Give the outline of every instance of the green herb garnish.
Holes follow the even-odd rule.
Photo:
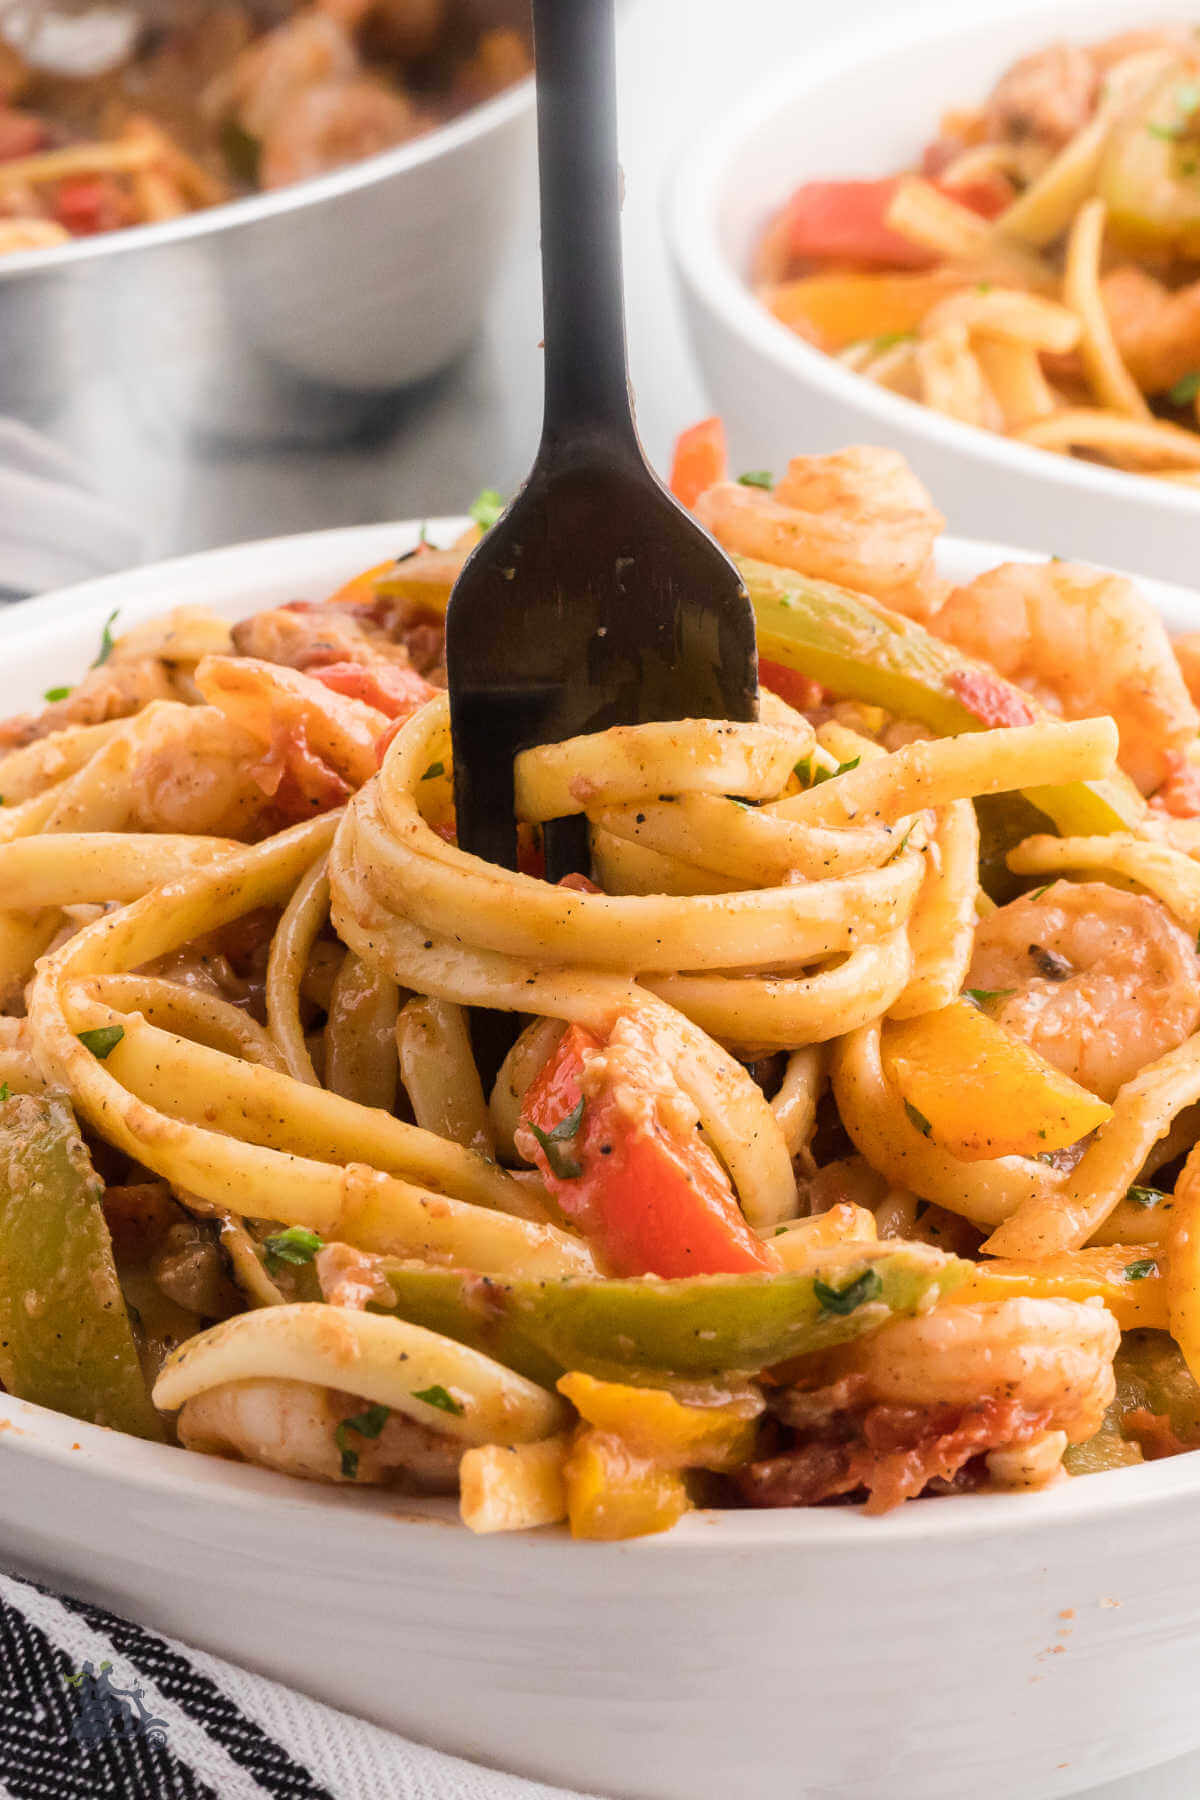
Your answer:
[[[114,640],[111,627],[119,615],[119,608],[114,608],[108,616],[102,629],[98,653],[92,665],[93,668],[100,666],[106,662],[111,654],[114,647]]]
[[[430,1406],[455,1416],[462,1416],[465,1408],[448,1391],[443,1385],[436,1384],[424,1390],[414,1391],[412,1397]]]
[[[302,1266],[312,1261],[318,1251],[324,1247],[324,1241],[318,1233],[302,1226],[292,1226],[265,1239],[263,1245],[268,1271],[276,1273],[285,1266]]]
[[[848,1315],[861,1306],[877,1299],[882,1291],[882,1282],[879,1272],[873,1268],[869,1268],[840,1291],[814,1278],[813,1292],[824,1312],[842,1316]]]
[[[976,989],[965,989],[963,994],[977,1006],[981,1008],[992,1002],[1011,996],[1016,991],[1012,989],[992,990],[980,988]]]
[[[914,1127],[926,1137],[932,1137],[932,1124],[907,1098],[904,1102],[904,1109],[907,1116]]]
[[[505,503],[501,495],[495,489],[485,488],[476,497],[468,509],[470,518],[485,531],[491,528],[497,521],[504,510]]]
[[[434,779],[445,774],[444,762],[440,761],[435,761],[429,765],[420,778],[422,782]]]
[[[43,697],[47,703],[55,703],[66,699],[72,691],[71,687],[63,685],[51,688],[45,691]]]
[[[573,1158],[566,1154],[560,1146],[571,1141],[576,1137],[581,1126],[585,1108],[585,1101],[582,1097],[576,1107],[555,1125],[549,1132],[545,1132],[530,1120],[528,1123],[533,1136],[545,1154],[552,1173],[558,1178],[566,1180],[577,1179],[582,1173],[581,1165]]]
[[[1200,368],[1185,374],[1168,390],[1168,398],[1174,405],[1185,406],[1195,401],[1200,391]]]
[[[820,768],[816,769],[811,785],[816,786],[826,781],[834,779],[856,768],[861,763],[861,756],[857,756],[852,759],[841,763],[833,771]]]
[[[1157,1273],[1157,1262],[1153,1257],[1136,1261],[1126,1266],[1124,1270],[1124,1278],[1129,1281],[1137,1281]]]
[[[771,491],[775,484],[773,475],[770,471],[762,470],[753,470],[741,474],[737,479],[739,485]]]
[[[1147,1210],[1156,1206],[1168,1197],[1165,1192],[1151,1186],[1135,1185],[1129,1188],[1126,1193],[1126,1199],[1138,1207]]]
[[[11,1098],[11,1090],[8,1082],[4,1081],[0,1086],[0,1103],[7,1101]]]
[[[1046,883],[1024,896],[1032,901],[1040,899],[1049,889],[1054,883]]]
[[[105,1060],[125,1036],[124,1026],[118,1024],[87,1029],[77,1034],[79,1042],[100,1060]]]
[[[806,756],[798,761],[794,766],[794,774],[806,787],[812,785],[813,779],[813,760],[811,756]]]
[[[347,1441],[347,1434],[353,1432],[366,1439],[373,1440],[378,1438],[390,1414],[391,1408],[378,1403],[372,1403],[360,1414],[343,1420],[337,1427],[335,1433],[335,1443],[341,1454],[341,1473],[346,1479],[357,1479],[359,1454]]]

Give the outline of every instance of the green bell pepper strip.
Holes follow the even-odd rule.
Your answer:
[[[476,1348],[533,1380],[549,1386],[566,1371],[580,1371],[602,1378],[648,1383],[666,1377],[693,1379],[758,1372],[765,1368],[843,1342],[899,1316],[922,1310],[966,1279],[970,1265],[919,1245],[852,1246],[824,1258],[812,1273],[718,1275],[668,1280],[644,1277],[618,1280],[567,1278],[558,1281],[500,1280],[462,1272],[415,1268],[381,1259],[380,1271],[395,1295],[393,1307],[371,1302],[371,1310],[389,1312]],[[836,1305],[858,1282],[867,1299],[843,1312]]]
[[[162,1426],[149,1398],[113,1258],[111,1242],[100,1204],[102,1189],[68,1103],[62,1096],[16,1096],[0,1103],[0,1379],[11,1394],[77,1418],[150,1439],[163,1439]]]
[[[963,683],[976,678],[997,698],[1010,700],[1020,716],[1050,717],[1040,705],[986,666],[870,598],[751,558],[734,557],[755,608],[760,656],[814,679],[836,696],[878,705],[894,715],[916,719],[941,736],[988,728],[960,697]],[[1094,835],[1130,829],[1144,815],[1144,801],[1128,778],[1118,771],[1105,779],[1029,789],[1025,796],[1064,835]]]
[[[1064,1454],[1064,1463],[1072,1474],[1087,1474],[1144,1460],[1137,1444],[1123,1435],[1122,1422],[1128,1414],[1142,1408],[1153,1414],[1165,1416],[1178,1438],[1185,1444],[1200,1444],[1200,1386],[1193,1378],[1175,1341],[1164,1330],[1140,1329],[1125,1333],[1114,1360],[1117,1391],[1099,1432],[1081,1445],[1070,1446]]]

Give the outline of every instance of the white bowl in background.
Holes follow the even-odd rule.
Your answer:
[[[1050,1800],[1181,1755],[1200,1744],[1194,1673],[1200,1650],[1200,1454],[1079,1479],[1040,1496],[987,1495],[918,1502],[877,1520],[854,1508],[692,1514],[667,1535],[620,1544],[574,1543],[560,1530],[476,1538],[459,1525],[452,1503],[331,1489],[115,1434],[0,1394],[0,1538],[4,1563],[438,1747],[618,1800],[1012,1800]],[[0,717],[84,668],[114,606],[123,628],[177,604],[208,604],[231,618],[293,598],[320,599],[358,570],[415,546],[420,528],[411,522],[331,531],[214,551],[82,585],[0,611]],[[997,545],[948,541],[939,559],[958,580],[1021,554]],[[1174,629],[1200,626],[1200,597],[1148,583],[1146,593]],[[434,542],[451,541],[464,520],[431,521]]]
[[[1055,554],[1129,568],[1174,582],[1194,579],[1200,550],[1200,491],[1060,457],[942,416],[854,374],[789,331],[760,305],[748,284],[754,249],[769,220],[801,181],[882,175],[915,163],[946,109],[981,101],[1001,71],[1018,56],[1064,38],[1087,42],[1112,32],[1200,16],[1197,0],[1064,0],[1049,10],[1028,0],[988,0],[970,6],[938,0],[934,9],[890,26],[880,23],[820,53],[806,52],[683,147],[665,197],[666,230],[693,343],[713,402],[727,422],[734,452],[745,466],[781,468],[792,455],[866,442],[891,445],[910,459],[959,533],[1009,538]],[[807,13],[796,9],[796,57],[804,50]],[[788,45],[774,44],[773,60],[787,55]]]

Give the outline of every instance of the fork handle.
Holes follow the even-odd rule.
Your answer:
[[[532,0],[537,76],[545,358],[545,403],[541,456],[569,449],[581,436],[637,445],[627,368],[620,226],[620,173],[617,144],[614,0]]]

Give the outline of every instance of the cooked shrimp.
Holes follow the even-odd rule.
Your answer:
[[[364,1412],[366,1402],[310,1383],[275,1377],[225,1383],[187,1400],[178,1418],[178,1435],[183,1447],[217,1454],[305,1478],[373,1485],[402,1481],[424,1491],[453,1491],[464,1446],[393,1410],[375,1438],[350,1431],[345,1434],[357,1462],[344,1463],[338,1440],[338,1426]]]
[[[309,801],[310,810],[337,803],[375,774],[377,741],[389,722],[387,716],[365,702],[337,693],[305,673],[247,657],[207,657],[196,668],[196,682],[203,696],[258,742],[261,752],[251,772],[265,793],[277,794],[283,783],[298,785],[300,799]]]
[[[737,1481],[752,1505],[805,1505],[865,1488],[868,1511],[880,1512],[922,1492],[930,1482],[952,1483],[973,1459],[987,1456],[989,1472],[1000,1485],[1045,1483],[1055,1477],[1067,1442],[1081,1442],[1095,1434],[1116,1391],[1112,1362],[1121,1339],[1116,1320],[1104,1307],[1067,1300],[1023,1298],[969,1305],[943,1304],[926,1315],[894,1321],[821,1358],[818,1387],[800,1382],[772,1397],[771,1408],[794,1435],[782,1452],[748,1465]]]
[[[932,550],[944,523],[923,486],[898,453],[881,448],[855,447],[832,455],[795,458],[772,494],[735,483],[718,483],[701,495],[694,509],[699,519],[727,549],[865,592],[919,619],[929,617],[946,593],[932,571]]]
[[[175,697],[171,681],[162,661],[156,655],[126,660],[110,660],[90,670],[75,686],[37,713],[19,715],[0,721],[0,750],[18,748],[72,725],[91,725],[131,716],[155,700]]]
[[[864,1375],[871,1403],[928,1406],[970,1406],[982,1400],[1014,1402],[1031,1415],[1048,1414],[1042,1429],[1062,1430],[1073,1443],[1095,1434],[1116,1391],[1111,1362],[1121,1339],[1115,1319],[1105,1308],[1068,1300],[1021,1297],[976,1304],[944,1304],[925,1315],[900,1320],[860,1337],[835,1355],[837,1373]]]
[[[1196,737],[1200,722],[1161,622],[1130,581],[1067,562],[1001,565],[954,592],[928,626],[935,633],[988,662],[1000,673],[1069,719],[1111,714],[1120,732],[1119,762],[1144,793],[1152,792],[1170,772],[1169,752],[1183,749]]]
[[[1162,394],[1200,365],[1200,282],[1192,282],[1172,290],[1137,265],[1120,265],[1104,277],[1101,284],[1102,299],[1120,355],[1141,391],[1150,394]]]
[[[263,140],[286,105],[294,96],[321,82],[357,75],[360,68],[358,54],[346,30],[335,18],[315,7],[307,7],[251,43],[205,91],[201,99],[202,109],[213,120],[234,114],[248,135]]]
[[[391,641],[365,608],[315,606],[300,608],[292,606],[262,611],[234,625],[231,638],[238,654],[307,671],[330,663],[387,660],[407,667],[411,659],[403,643]]]
[[[1057,44],[1021,58],[1001,76],[987,102],[985,116],[988,140],[1034,140],[1057,149],[1066,144],[1089,120],[1098,101],[1100,81],[1096,62],[1091,51],[1075,45]]]
[[[216,707],[176,705],[157,709],[137,723],[137,745],[128,783],[135,805],[128,828],[142,831],[210,835],[240,839],[256,836],[267,809],[267,795],[250,774],[260,752],[256,739],[237,727]]]
[[[298,89],[273,112],[270,123],[262,133],[258,180],[266,190],[321,174],[402,143],[425,130],[429,122],[409,98],[366,75],[337,77]]]
[[[1194,943],[1157,900],[1097,882],[1058,882],[1038,897],[1025,896],[993,912],[979,923],[967,985],[1006,995],[995,1007],[995,1018],[1058,1068],[1107,1101],[1140,1069],[1172,1050],[1200,1026],[1200,963]]]

